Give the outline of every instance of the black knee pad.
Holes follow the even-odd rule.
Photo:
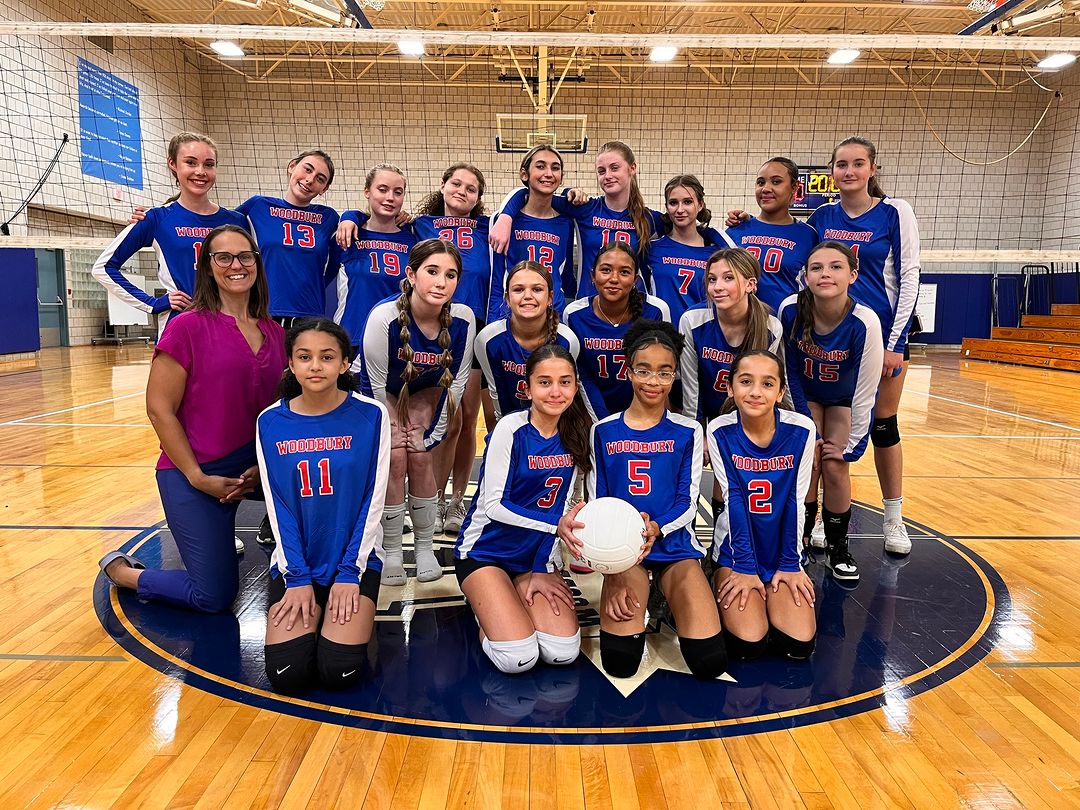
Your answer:
[[[765,654],[768,644],[768,634],[757,641],[746,641],[726,630],[723,633],[728,654],[732,660],[754,660]]]
[[[815,646],[816,636],[807,641],[797,640],[772,626],[768,637],[770,646],[775,654],[788,659],[802,661],[808,659],[813,652]]]
[[[601,630],[600,637],[601,662],[604,670],[610,675],[622,678],[631,677],[636,673],[643,656],[646,640],[644,632],[629,636],[620,636]]]
[[[334,690],[350,688],[358,684],[365,675],[367,664],[367,644],[345,644],[333,641],[321,636],[318,643],[317,660],[318,673],[322,683],[326,688]]]
[[[274,691],[284,694],[294,694],[304,691],[313,685],[316,669],[315,664],[317,637],[314,632],[292,639],[263,647],[266,673]]]
[[[898,427],[897,415],[884,418],[874,418],[871,431],[871,441],[875,447],[889,447],[900,443],[901,439]]]
[[[679,636],[679,643],[684,660],[694,676],[703,679],[714,679],[725,672],[727,665],[728,658],[723,631],[711,637],[703,639],[692,639]]]

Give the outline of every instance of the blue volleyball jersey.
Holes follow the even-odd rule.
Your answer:
[[[573,488],[576,468],[558,433],[547,439],[529,422],[530,410],[511,413],[498,422],[487,441],[476,491],[454,550],[455,558],[498,563],[514,573],[554,571],[557,552],[556,533],[559,520],[566,510],[566,501]]]
[[[746,436],[737,410],[709,422],[707,440],[714,477],[720,486],[726,507],[715,524],[712,560],[741,574],[757,575],[764,583],[770,582],[777,571],[796,572],[800,570],[800,548],[805,510],[804,500],[809,488],[816,441],[814,422],[803,415],[777,408],[775,435],[767,448],[761,448]]]
[[[823,335],[812,329],[812,345],[803,339],[801,324],[796,334],[797,296],[792,295],[782,303],[779,315],[785,339],[785,354],[789,389],[795,409],[810,418],[811,413],[807,403],[813,402],[825,407],[838,406],[851,408],[851,431],[844,450],[844,460],[857,461],[866,449],[883,362],[880,322],[872,310],[856,302],[844,319],[831,332]]]
[[[707,260],[719,249],[734,245],[723,232],[701,227],[700,231],[705,241],[704,247],[692,246],[676,241],[669,235],[664,235],[650,243],[647,257],[652,294],[668,304],[672,324],[678,324],[682,315],[688,308],[705,300],[705,286],[704,279]]]
[[[373,306],[387,297],[400,292],[400,283],[404,278],[410,252],[418,240],[411,226],[394,233],[373,232],[361,227],[354,242],[343,252],[337,282],[337,307],[334,320],[346,330],[354,344],[360,344],[366,319]]]
[[[487,325],[477,336],[474,353],[484,374],[492,400],[496,419],[514,412],[528,409],[531,403],[527,395],[526,364],[531,353],[513,337],[508,319],[501,319]],[[567,349],[576,361],[579,355],[580,345],[578,338],[566,324],[560,323],[554,343]],[[591,406],[583,389],[583,399],[591,414]]]
[[[858,256],[859,274],[851,289],[851,295],[876,313],[882,325],[884,346],[889,351],[902,352],[907,344],[908,333],[918,296],[920,271],[920,239],[917,222],[911,206],[904,200],[885,197],[865,213],[853,218],[844,211],[839,201],[817,208],[807,221],[816,231],[821,241],[837,241],[849,246]]]
[[[257,421],[257,454],[268,514],[277,544],[271,557],[271,576],[283,576],[288,587],[316,584],[358,583],[365,569],[381,570],[383,553],[381,524],[390,463],[390,421],[385,407],[373,399],[352,392],[335,410],[317,417],[293,413],[284,399],[263,410]]]
[[[246,217],[263,259],[269,290],[269,312],[276,317],[319,317],[324,313],[326,288],[339,269],[341,252],[335,238],[339,217],[333,208],[313,203],[303,207],[294,205],[280,198],[256,195],[239,205],[236,210]]]
[[[178,291],[194,296],[195,266],[204,238],[215,228],[226,224],[248,229],[247,218],[236,212],[222,207],[214,214],[203,215],[187,210],[177,200],[161,206],[148,209],[141,221],[130,224],[121,231],[98,258],[91,273],[111,294],[128,305],[145,312],[156,314],[170,310],[168,293]],[[123,277],[120,269],[139,249],[153,247],[158,260],[158,279],[166,291],[165,295],[154,297]]]
[[[802,287],[801,274],[810,252],[819,240],[816,231],[805,222],[799,221],[785,225],[766,223],[752,217],[727,230],[736,247],[744,248],[758,259],[761,271],[757,287],[757,296],[775,312],[786,297],[797,292]]]
[[[603,196],[590,197],[583,205],[572,205],[564,192],[552,196],[552,207],[557,213],[570,217],[576,224],[576,240],[580,248],[581,259],[578,263],[578,284],[576,298],[581,299],[596,294],[591,275],[600,249],[610,241],[623,241],[636,251],[639,247],[639,238],[629,211],[614,211],[607,206]],[[501,212],[516,218],[527,200],[528,194],[526,189],[519,189],[505,199]],[[663,225],[660,212],[650,209],[645,209],[652,220],[652,236],[663,233]],[[643,271],[647,267],[642,263]]]
[[[622,339],[634,319],[613,326],[595,314],[591,298],[584,298],[567,305],[564,321],[580,341],[580,353],[578,359],[578,372],[582,387],[595,417],[601,419],[626,409],[634,398],[627,360],[623,352]],[[669,321],[669,313],[665,302],[647,295],[641,317],[648,319]]]
[[[728,395],[726,387],[731,365],[742,347],[730,345],[724,335],[711,302],[705,302],[686,310],[678,326],[685,339],[680,366],[680,375],[683,385],[683,413],[704,422],[716,417]],[[782,356],[782,326],[775,316],[768,316],[768,346],[762,347]]]
[[[359,380],[363,392],[386,404],[388,395],[398,397],[404,385],[402,377],[406,363],[399,355],[403,345],[400,334],[398,296],[393,296],[375,305],[369,314],[364,329],[359,361]],[[461,401],[471,368],[475,335],[475,321],[472,311],[462,304],[451,303],[450,348],[452,359],[449,369],[454,378],[449,393],[457,404]],[[413,364],[418,374],[409,384],[410,394],[438,386],[443,373],[440,361],[443,351],[438,342],[438,336],[429,339],[418,327],[410,313],[409,320],[409,342],[413,350]],[[431,423],[424,435],[425,448],[430,450],[444,438],[448,424],[449,392],[443,391]]]
[[[538,218],[521,212],[513,217],[510,241],[505,255],[493,253],[489,300],[487,308],[487,318],[489,322],[509,316],[509,310],[505,300],[505,280],[507,272],[520,262],[527,260],[537,262],[549,270],[553,278],[553,306],[562,315],[567,301],[576,298],[577,282],[573,272],[574,223],[570,218],[560,215],[550,218]]]
[[[656,542],[645,563],[667,563],[704,556],[705,550],[697,541],[693,528],[697,508],[703,461],[703,431],[697,421],[666,411],[660,423],[646,430],[636,430],[626,425],[623,413],[613,414],[594,425],[591,438],[592,469],[587,478],[589,501],[601,497],[615,497],[625,500],[658,524],[663,537]]]
[[[487,216],[475,218],[446,215],[422,215],[416,217],[412,224],[419,240],[436,238],[451,242],[459,249],[462,259],[462,272],[453,300],[469,307],[477,318],[483,318],[487,309],[491,274],[491,252],[488,242],[489,220]]]

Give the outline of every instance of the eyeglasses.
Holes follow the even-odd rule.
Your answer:
[[[632,376],[640,382],[647,382],[653,379],[657,380],[663,384],[671,384],[676,378],[678,373],[670,371],[653,371],[649,369],[640,367],[636,367],[631,369]]]
[[[219,268],[229,268],[232,264],[234,260],[238,260],[241,266],[249,268],[255,266],[257,257],[260,254],[256,251],[245,251],[235,254],[223,251],[209,253],[212,260]]]

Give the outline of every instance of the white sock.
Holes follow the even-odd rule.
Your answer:
[[[413,525],[417,578],[421,582],[429,582],[439,580],[443,575],[442,567],[433,551],[433,536],[438,507],[438,497],[420,498],[409,496],[409,510]]]
[[[404,503],[385,506],[382,521],[384,557],[382,573],[380,579],[383,584],[392,585],[403,585],[407,577],[403,566],[402,535],[406,508]]]
[[[883,499],[884,511],[884,523],[897,523],[902,522],[902,516],[901,511],[902,509],[903,497],[892,499]]]

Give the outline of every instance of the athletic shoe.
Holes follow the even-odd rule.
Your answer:
[[[859,573],[857,565],[849,551],[846,539],[844,541],[833,544],[827,551],[827,564],[831,571],[833,578],[841,582],[850,583],[859,581]]]
[[[261,546],[267,548],[272,548],[276,546],[276,542],[268,514],[262,520],[256,536],[256,542]]]
[[[244,542],[238,536],[234,536],[234,540],[235,548],[237,554],[244,554],[245,550]]]
[[[111,578],[106,570],[110,564],[119,559],[124,561],[129,567],[137,569],[145,569],[146,565],[133,556],[117,550],[115,551],[110,551],[99,560],[99,567],[108,580],[114,585],[119,587],[115,580]]]
[[[906,526],[903,522],[887,522],[883,525],[884,543],[885,551],[892,554],[903,555],[909,554],[911,550],[911,543]]]
[[[440,495],[437,507],[436,519],[434,527],[434,534],[440,534],[444,532],[444,524],[447,511],[447,503],[444,497]]]
[[[825,549],[827,546],[823,521],[820,514],[819,514],[813,527],[810,537],[810,546],[815,549]]]
[[[447,505],[446,512],[443,524],[443,532],[450,534],[459,534],[466,515],[466,511],[462,499],[456,498],[451,498]]]

